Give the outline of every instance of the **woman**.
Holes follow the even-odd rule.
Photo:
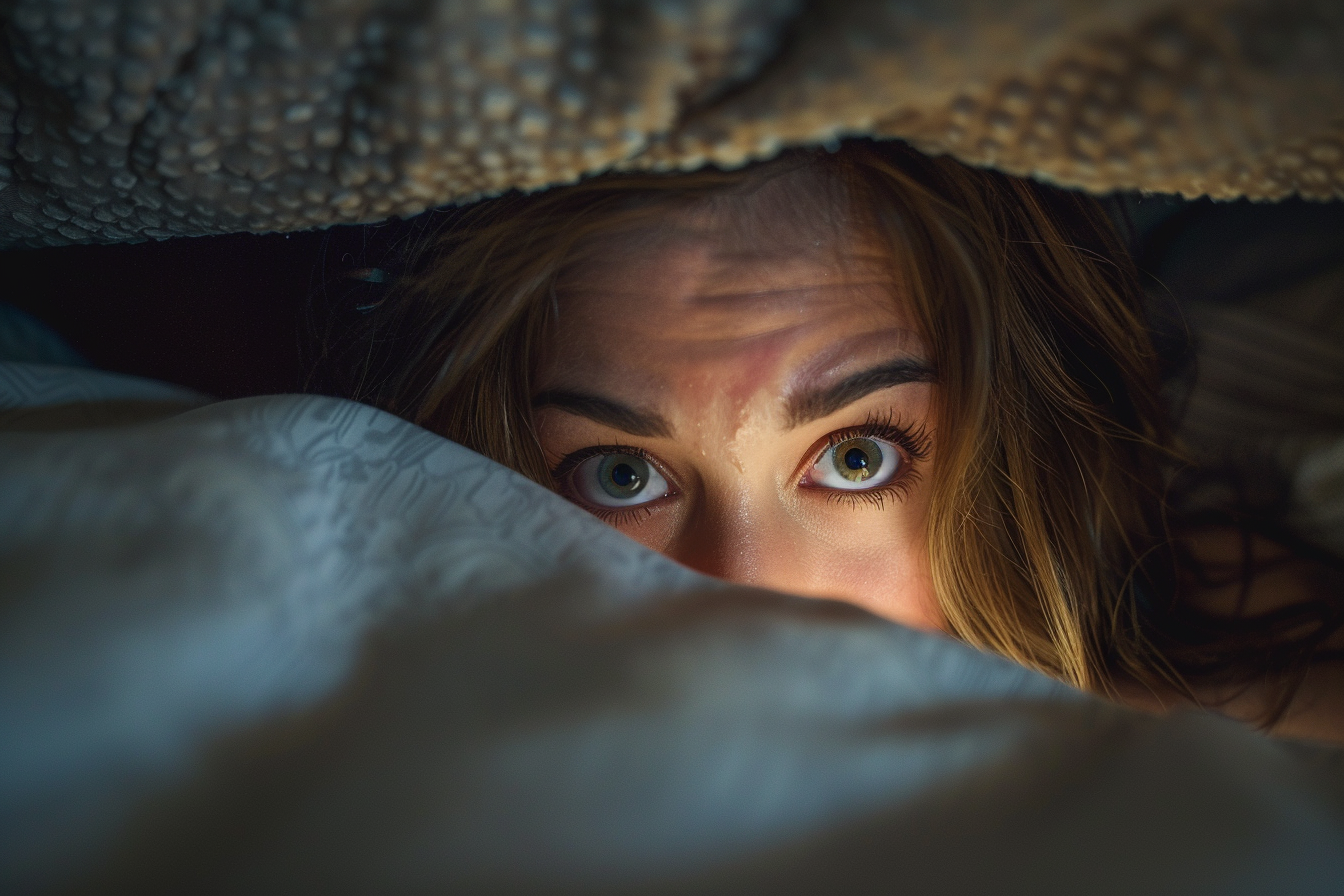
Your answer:
[[[1097,693],[1153,708],[1199,702],[1286,734],[1344,738],[1339,669],[1344,621],[1333,558],[1306,558],[1230,507],[1202,507],[1176,447],[1160,390],[1161,370],[1134,270],[1106,218],[1092,200],[887,144],[850,141],[834,152],[798,152],[743,171],[669,175],[615,174],[533,196],[513,196],[469,209],[370,319],[375,331],[359,394],[544,483],[650,547],[712,575],[797,593],[846,599],[909,626],[940,630]]]

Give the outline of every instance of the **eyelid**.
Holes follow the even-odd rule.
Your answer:
[[[551,470],[552,479],[558,491],[568,499],[584,508],[594,515],[608,522],[640,514],[646,515],[652,511],[652,506],[657,504],[665,498],[680,495],[680,488],[676,480],[668,471],[665,465],[644,449],[633,446],[612,444],[608,445],[594,445],[579,449],[564,456]],[[654,467],[668,484],[668,491],[664,496],[644,503],[627,507],[605,507],[594,504],[564,490],[567,477],[583,462],[594,457],[610,454],[625,454],[637,457]]]
[[[795,473],[795,483],[801,486],[808,473],[826,451],[850,439],[857,438],[869,438],[883,441],[892,445],[907,458],[907,465],[913,468],[917,462],[925,460],[930,453],[931,441],[923,425],[916,427],[907,426],[897,421],[891,411],[884,414],[871,416],[861,424],[836,430],[828,434],[807,453]],[[876,491],[887,486],[878,486],[871,490]]]
[[[923,460],[929,455],[930,439],[923,426],[913,428],[896,422],[892,413],[888,412],[885,416],[874,416],[857,426],[841,429],[828,434],[826,443],[821,450],[825,450],[853,438],[870,438],[883,440],[900,448],[914,459]],[[814,457],[821,456],[819,450]]]
[[[886,499],[902,500],[920,479],[922,474],[922,462],[930,455],[931,439],[924,426],[910,427],[895,421],[893,412],[889,411],[884,415],[874,415],[858,426],[845,428],[831,432],[807,455],[796,476],[797,487],[820,494],[829,502],[842,501],[855,508],[862,502],[882,510]],[[851,438],[869,438],[883,441],[894,447],[903,460],[902,469],[888,482],[869,488],[839,489],[821,485],[804,485],[805,479],[827,451]]]
[[[627,454],[637,457],[654,466],[667,478],[671,481],[663,464],[643,449],[628,445],[611,444],[588,446],[572,452],[562,457],[551,470],[552,478],[558,481],[571,472],[582,462],[596,456],[610,454]]]

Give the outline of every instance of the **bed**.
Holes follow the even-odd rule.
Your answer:
[[[1344,892],[1344,752],[1268,738],[1227,720],[1188,711],[1157,718],[1110,705],[946,638],[902,628],[842,605],[739,588],[701,577],[636,545],[550,492],[459,446],[378,410],[332,397],[282,394],[221,402],[178,386],[92,369],[33,322],[6,310],[0,317],[0,874],[5,892],[547,892],[1322,893]],[[1341,13],[1331,4],[1165,4],[957,3],[344,4],[320,14],[297,4],[17,3],[7,6],[0,106],[5,136],[0,232],[10,248],[317,226],[403,214],[513,186],[536,187],[614,165],[687,166],[709,158],[728,164],[852,132],[905,137],[926,149],[1098,191],[1120,186],[1225,196],[1344,198],[1339,140]],[[458,75],[473,104],[440,119],[479,138],[446,146],[421,88]],[[1064,137],[1030,148],[1053,87],[1072,89]],[[1234,348],[1273,300],[1210,312]],[[1088,125],[1088,102],[1114,91],[1132,99]],[[570,80],[589,100],[566,131],[560,118]],[[544,85],[546,128],[527,118],[527,85]]]

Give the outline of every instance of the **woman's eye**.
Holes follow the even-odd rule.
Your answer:
[[[597,455],[587,459],[575,466],[569,477],[570,485],[581,499],[597,506],[612,508],[639,506],[666,496],[670,490],[667,481],[650,463],[635,455],[619,453]]]
[[[845,490],[858,490],[875,488],[891,481],[902,465],[903,459],[896,446],[879,439],[857,437],[847,439],[825,449],[811,468],[807,484],[811,486]]]

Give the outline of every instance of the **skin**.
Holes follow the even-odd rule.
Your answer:
[[[558,287],[558,319],[535,375],[535,420],[550,464],[596,445],[643,450],[670,485],[666,496],[614,514],[584,499],[583,481],[561,481],[562,494],[597,513],[626,535],[692,568],[724,579],[797,594],[846,600],[894,621],[926,630],[942,627],[930,577],[926,525],[934,436],[932,366],[887,255],[842,215],[819,215],[817,222],[800,224],[782,197],[809,193],[804,173],[778,175],[751,194],[712,207],[669,214],[648,227],[589,245]],[[897,477],[877,490],[841,491],[821,485],[814,464],[825,455],[830,435],[874,420],[891,422],[922,434],[921,457],[894,445]]]
[[[642,451],[667,480],[667,493],[637,507],[614,512],[585,500],[581,463],[560,484],[562,493],[645,545],[711,576],[796,594],[843,600],[910,627],[946,629],[933,594],[926,533],[930,469],[937,447],[932,364],[888,252],[806,180],[805,171],[774,176],[748,196],[663,216],[655,225],[588,243],[557,288],[558,316],[535,374],[534,412],[542,447],[553,467],[593,449]],[[873,420],[889,420],[924,436],[918,457],[896,445],[901,474],[895,485],[865,494],[821,487],[814,474],[834,436]],[[1344,744],[1340,707],[1344,676],[1337,663],[1314,668],[1275,734]],[[1311,595],[1310,571],[1298,563],[1270,571],[1253,582],[1247,609],[1254,613]],[[1237,718],[1254,719],[1264,710],[1267,694],[1255,688],[1201,695],[1201,701]],[[1240,533],[1217,531],[1193,539],[1192,547],[1206,563],[1239,563]],[[1159,714],[1187,705],[1182,696],[1119,683],[1121,702]],[[1208,610],[1237,614],[1244,594],[1227,587],[1203,595]],[[1256,542],[1256,559],[1275,559],[1274,546]],[[790,203],[787,198],[811,195],[813,205]]]

